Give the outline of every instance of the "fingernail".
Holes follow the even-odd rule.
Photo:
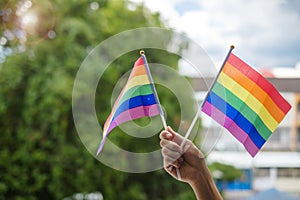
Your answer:
[[[168,139],[172,137],[172,134],[171,133],[167,133],[166,136]]]

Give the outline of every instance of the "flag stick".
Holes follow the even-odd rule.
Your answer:
[[[183,140],[180,146],[182,148],[185,144],[187,140],[190,135],[193,128],[201,112],[201,110],[204,104],[208,97],[211,90],[218,78],[222,70],[223,69],[228,58],[235,46],[231,45],[228,53],[224,61],[223,62],[221,67],[217,75],[210,86],[208,91],[203,101],[202,101],[200,106],[192,122],[189,127]],[[177,172],[178,179],[181,180],[181,176],[180,175],[179,177]],[[172,166],[168,169],[172,170],[173,168],[173,166]]]
[[[141,49],[140,54],[145,64],[145,66],[149,80],[150,80],[151,86],[154,92],[154,96],[159,106],[160,118],[161,116],[162,123],[164,127],[165,131],[167,128],[166,119],[165,121],[164,113],[159,100],[155,87],[154,82],[151,75],[147,60],[145,54],[146,53],[142,50]],[[178,179],[181,180],[181,175],[179,169],[176,169]]]
[[[157,92],[155,87],[154,82],[151,75],[147,60],[145,54],[146,53],[142,50],[141,49],[140,54],[145,64],[145,66],[149,80],[150,80],[150,84],[154,93],[154,97],[158,105],[159,109],[160,115],[164,129],[167,129],[167,126],[166,121],[164,115],[164,113],[159,100]]]
[[[201,112],[201,110],[204,104],[207,99],[212,88],[216,82],[222,70],[223,69],[228,58],[234,48],[233,44],[232,46],[231,44],[230,49],[220,69],[217,75],[210,86],[210,87],[207,93],[198,110],[188,130],[184,138],[184,139],[181,144],[181,147],[183,147],[193,128]]]

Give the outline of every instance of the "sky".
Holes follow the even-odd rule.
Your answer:
[[[201,0],[131,0],[135,2],[144,3],[151,11],[160,13],[162,18],[168,27],[173,28],[177,31],[186,33],[188,37],[197,42],[207,53],[215,63],[222,63],[228,51],[230,44],[235,46],[234,52],[253,67],[258,68],[291,67],[295,67],[300,60],[300,0]]]

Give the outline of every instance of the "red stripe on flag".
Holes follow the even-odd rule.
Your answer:
[[[240,71],[248,77],[265,91],[279,108],[286,114],[290,109],[291,108],[290,104],[286,101],[272,84],[256,71],[246,63],[232,53],[231,53],[227,60],[227,62]]]
[[[134,67],[138,67],[139,66],[144,65],[144,62],[142,57],[141,57],[135,62]]]

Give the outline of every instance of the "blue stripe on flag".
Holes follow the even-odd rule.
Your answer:
[[[260,135],[252,123],[247,120],[243,115],[224,100],[212,91],[211,91],[207,99],[207,101],[213,105],[230,118],[242,129],[246,132],[258,148],[261,148],[262,146],[265,142],[264,138]]]
[[[125,111],[136,107],[143,106],[147,106],[152,105],[157,103],[155,99],[154,94],[151,94],[147,95],[142,95],[131,98],[123,102],[117,109],[115,113],[112,121],[120,114]]]

